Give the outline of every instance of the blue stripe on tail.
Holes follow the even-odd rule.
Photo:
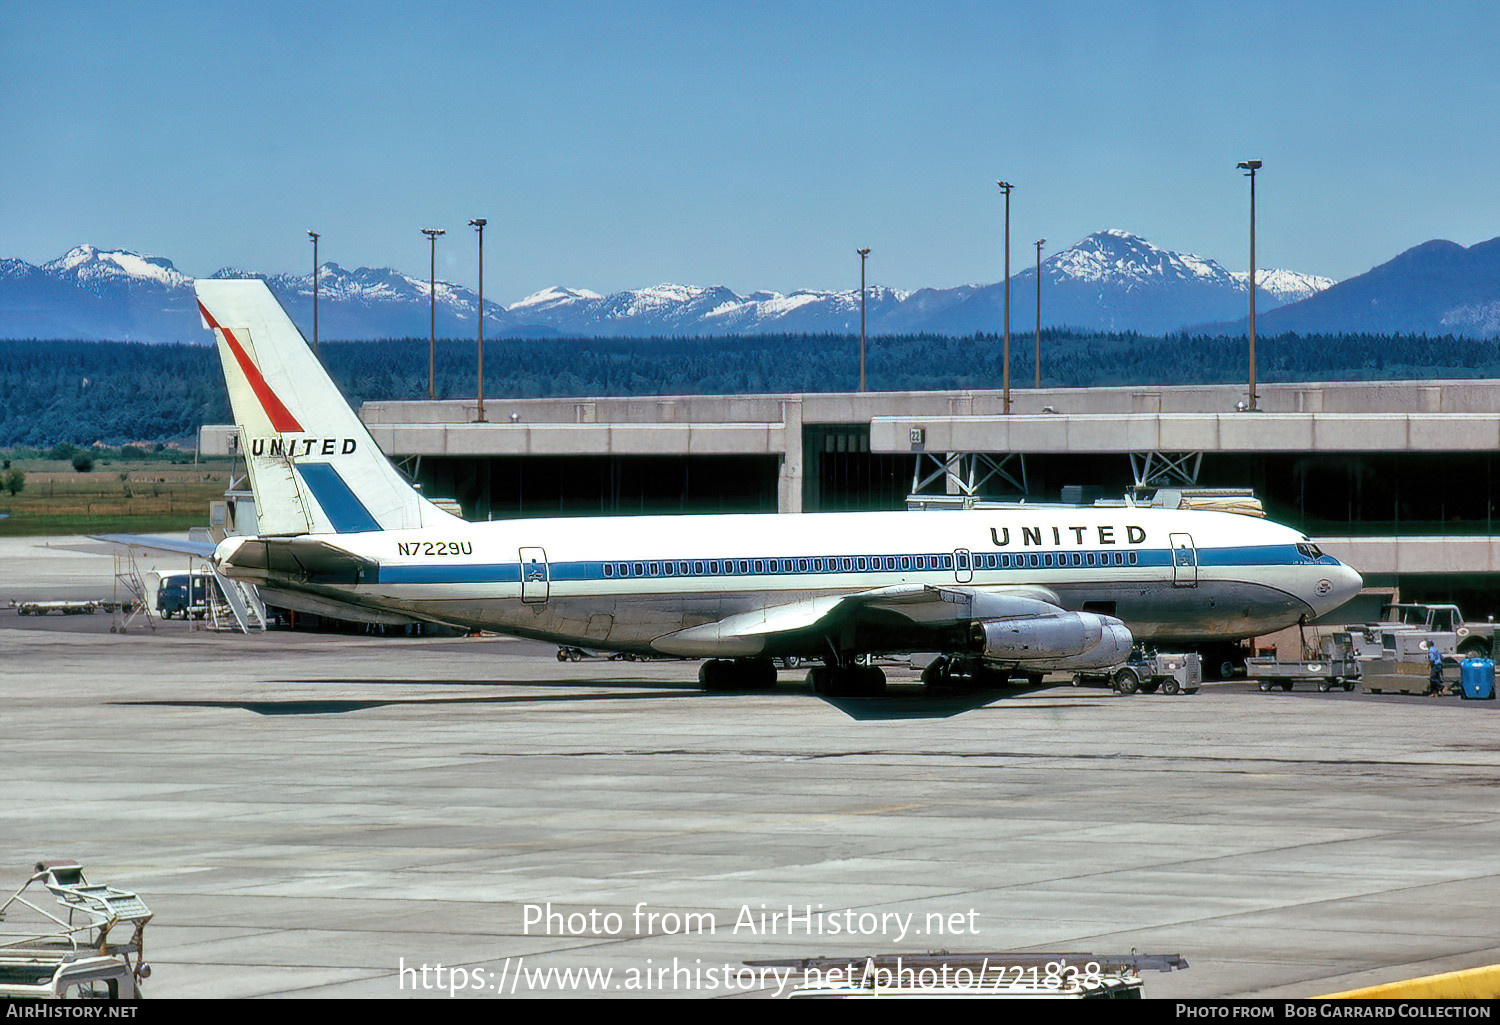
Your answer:
[[[376,531],[381,529],[380,525],[332,466],[327,463],[295,463],[296,470],[311,490],[314,497],[329,519],[335,531],[341,533]]]

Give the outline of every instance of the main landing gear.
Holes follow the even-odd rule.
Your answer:
[[[807,682],[815,694],[830,697],[875,697],[884,696],[886,692],[886,676],[878,666],[847,663],[840,666],[815,666],[807,673]]]
[[[703,662],[699,668],[699,684],[705,691],[755,691],[773,689],[777,682],[777,672],[775,664],[768,658],[733,659],[716,659]]]

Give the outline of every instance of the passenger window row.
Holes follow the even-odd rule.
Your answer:
[[[660,560],[608,562],[603,565],[604,577],[634,577],[792,575],[813,574],[953,570],[954,554],[929,554],[925,555],[839,556],[783,558],[681,560]],[[1034,553],[1023,554],[974,553],[965,560],[973,570],[1025,568],[1095,567],[1138,565],[1137,552],[1108,552]]]

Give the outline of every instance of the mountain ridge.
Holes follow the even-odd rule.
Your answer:
[[[853,333],[860,328],[860,290],[756,291],[742,297],[723,285],[664,284],[608,294],[557,284],[507,305],[485,301],[486,337],[539,337],[728,336],[759,333]],[[81,244],[39,267],[16,259],[0,259],[0,338],[96,338],[156,342],[205,342],[189,278],[163,257]],[[1231,322],[1247,300],[1247,275],[1230,273],[1212,259],[1164,250],[1127,231],[1107,228],[1043,260],[1043,326],[1163,334],[1200,323]],[[318,268],[320,339],[425,337],[429,328],[429,282],[388,268],[346,268],[329,261]],[[871,334],[921,332],[957,336],[1003,329],[1003,283],[986,283],[909,291],[875,285],[866,290],[867,327]],[[476,331],[477,295],[460,285],[436,282],[437,330],[442,337],[464,337]],[[1328,289],[1331,279],[1289,271],[1264,271],[1257,275],[1260,309],[1270,310]],[[255,277],[264,279],[299,324],[311,328],[312,275],[278,274],[223,268],[212,277]],[[1011,331],[1033,329],[1035,268],[1026,268],[1011,278]]]

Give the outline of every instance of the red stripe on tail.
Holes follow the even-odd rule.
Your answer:
[[[272,424],[273,428],[279,432],[302,432],[303,428],[298,421],[284,405],[266,382],[258,369],[230,330],[219,325],[200,300],[198,304],[203,317],[210,327],[221,332]]]

